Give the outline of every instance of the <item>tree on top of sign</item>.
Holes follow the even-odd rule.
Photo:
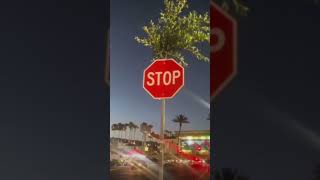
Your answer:
[[[153,52],[153,56],[154,60],[157,59],[168,58],[172,58],[184,66],[187,66],[188,64],[185,59],[182,52],[185,51],[191,53],[197,59],[208,62],[210,61],[209,58],[202,54],[200,50],[197,46],[200,43],[206,42],[209,43],[210,41],[210,21],[208,13],[200,14],[195,11],[191,11],[186,15],[182,15],[188,7],[187,0],[164,0],[164,10],[161,11],[160,16],[156,24],[151,20],[149,25],[143,27],[144,32],[146,33],[147,37],[135,37],[138,43],[140,43],[147,47],[152,48]]]

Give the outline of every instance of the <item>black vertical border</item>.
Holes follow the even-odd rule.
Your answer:
[[[105,82],[105,88],[106,96],[107,98],[105,99],[106,103],[106,109],[107,115],[105,125],[105,145],[104,149],[105,153],[105,167],[106,179],[110,179],[110,129],[110,81],[110,38],[109,34],[110,30],[110,0],[106,0],[106,15],[105,13],[106,18],[106,22],[105,31],[106,31],[105,40],[106,44],[105,49],[105,78],[104,76]]]

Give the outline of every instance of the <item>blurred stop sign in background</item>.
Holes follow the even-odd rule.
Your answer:
[[[210,10],[211,38],[210,36],[211,49],[210,60],[211,58],[210,69],[210,92],[211,98],[215,97],[232,79],[236,75],[237,67],[237,25],[235,20],[223,10],[219,7],[211,0]]]

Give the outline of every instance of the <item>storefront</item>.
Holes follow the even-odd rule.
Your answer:
[[[201,156],[206,157],[210,155],[210,131],[208,130],[199,130],[195,131],[181,131],[180,133],[179,142],[180,152],[188,154],[198,155]]]

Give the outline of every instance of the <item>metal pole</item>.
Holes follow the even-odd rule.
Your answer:
[[[160,138],[160,143],[161,141],[160,145],[161,149],[160,147],[160,167],[159,176],[159,180],[163,180],[164,172],[164,139],[165,123],[165,99],[162,99],[161,112],[161,121]]]

